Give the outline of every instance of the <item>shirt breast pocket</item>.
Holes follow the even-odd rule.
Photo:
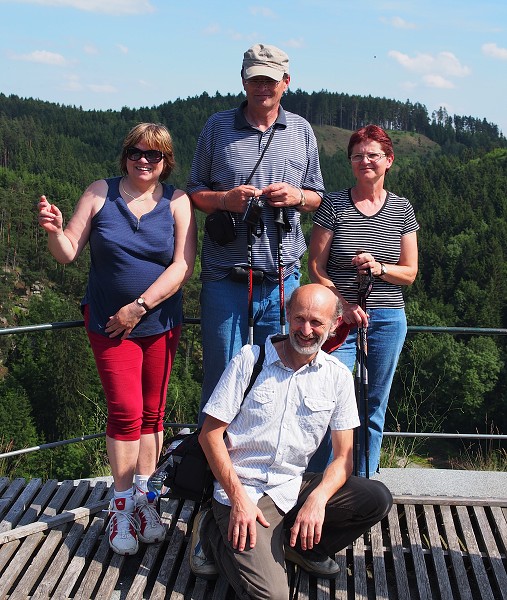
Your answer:
[[[296,187],[300,187],[302,183],[306,170],[306,165],[304,162],[296,160],[293,158],[287,158],[285,161],[285,175],[283,181],[292,185]]]
[[[299,416],[299,420],[300,428],[304,431],[310,433],[315,436],[319,436],[321,432],[326,430],[329,423],[334,406],[333,402],[327,398],[305,395],[303,399]]]
[[[267,388],[256,389],[256,390],[249,398],[248,408],[251,415],[255,420],[257,422],[264,423],[270,420],[274,416],[275,398],[274,391]]]

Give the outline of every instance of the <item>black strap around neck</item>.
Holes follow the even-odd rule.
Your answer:
[[[249,184],[267,150],[271,142],[274,135],[276,123],[275,122],[272,126],[272,130],[269,137],[267,142],[263,150],[252,171],[249,176],[245,182],[245,185]]]
[[[262,369],[265,356],[265,343],[260,346],[259,356],[253,368],[253,371],[248,385],[244,393],[243,400],[244,400],[248,393],[249,393]]]

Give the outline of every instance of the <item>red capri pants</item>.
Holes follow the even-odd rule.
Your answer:
[[[162,432],[169,378],[181,332],[181,324],[162,334],[122,340],[101,335],[88,330],[88,310],[85,306],[85,324],[93,353],[106,398],[108,411],[106,435],[116,440],[131,441],[139,440],[141,435]]]

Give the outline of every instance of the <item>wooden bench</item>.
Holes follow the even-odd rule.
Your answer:
[[[141,545],[137,555],[130,557],[117,556],[109,548],[106,532],[107,509],[111,492],[109,481],[64,482],[0,478],[0,599],[53,598],[80,598],[233,600],[236,595],[225,580],[207,581],[194,577],[189,568],[189,537],[193,520],[199,507],[190,501],[164,500],[161,504],[162,517],[167,526],[166,541],[152,545]],[[404,496],[397,498],[389,515],[351,546],[337,554],[336,559],[342,568],[337,580],[316,579],[289,563],[288,574],[293,598],[298,600],[393,599],[406,600],[507,599],[507,501]]]

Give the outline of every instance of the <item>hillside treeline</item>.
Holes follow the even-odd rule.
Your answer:
[[[323,92],[308,94],[299,90],[285,95],[282,106],[305,117],[315,126],[326,125],[350,131],[371,121],[395,132],[397,139],[433,140],[431,152],[403,154],[403,144],[395,145],[397,169],[388,175],[387,187],[412,200],[420,226],[420,274],[406,294],[409,325],[504,328],[507,321],[507,145],[497,126],[480,119],[447,114],[443,108],[430,116],[422,104]],[[141,121],[164,122],[172,132],[178,166],[171,181],[184,188],[199,131],[210,113],[239,105],[242,95],[203,95],[150,108],[94,111],[0,94],[0,327],[81,319],[79,304],[87,278],[88,258],[86,251],[75,264],[59,266],[48,253],[45,233],[37,226],[35,209],[39,195],[45,193],[69,217],[83,189],[93,180],[118,173],[117,159],[123,138],[131,127]],[[0,448],[23,447],[104,430],[105,411],[102,393],[83,329],[0,336]],[[389,429],[428,431],[505,431],[507,427],[505,408],[506,353],[503,336],[425,334],[409,335],[392,392]],[[184,333],[170,383],[167,420],[194,422],[200,393],[201,355],[198,326],[188,325]],[[0,474],[33,474],[61,478],[87,476],[101,471],[103,454],[99,441],[7,462],[0,460]],[[329,190],[350,185],[350,170],[342,146],[327,150],[320,148],[323,176]],[[194,276],[184,290],[185,317],[199,317],[199,261]],[[304,223],[309,235],[311,218]]]

